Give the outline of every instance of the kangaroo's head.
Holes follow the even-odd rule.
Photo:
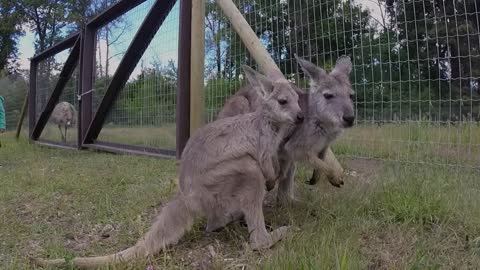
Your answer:
[[[298,103],[298,95],[292,87],[287,81],[274,81],[257,72],[248,66],[243,67],[248,82],[258,93],[261,99],[261,109],[266,117],[275,124],[298,124],[304,121],[304,115]]]
[[[321,127],[330,129],[339,130],[353,126],[355,118],[353,100],[354,93],[349,80],[349,76],[352,69],[352,64],[350,58],[346,56],[342,56],[337,61],[335,67],[329,74],[324,70],[318,67],[314,64],[306,60],[297,57],[297,61],[306,75],[310,78],[309,105],[309,115],[314,118]]]

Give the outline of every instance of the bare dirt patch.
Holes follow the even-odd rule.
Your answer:
[[[345,159],[344,162],[346,164],[346,168],[347,174],[350,178],[354,178],[359,180],[363,182],[370,182],[374,179],[376,174],[383,168],[384,164],[381,160],[365,159]]]
[[[371,232],[362,234],[360,240],[360,252],[364,257],[369,258],[368,269],[373,270],[402,269],[405,269],[409,259],[413,254],[416,241],[415,235],[413,231],[401,231],[397,228],[392,227],[380,232],[373,233]]]

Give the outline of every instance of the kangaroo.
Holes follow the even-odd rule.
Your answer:
[[[269,248],[286,235],[287,227],[281,227],[270,233],[266,230],[262,207],[265,193],[265,182],[277,177],[275,173],[278,169],[277,156],[279,146],[292,126],[302,122],[304,117],[298,103],[298,96],[288,83],[274,82],[248,67],[244,67],[247,80],[258,93],[261,106],[254,112],[212,122],[199,129],[189,140],[183,152],[180,164],[178,192],[174,198],[165,205],[150,230],[134,246],[115,254],[99,257],[75,258],[72,262],[75,267],[90,268],[128,261],[156,254],[169,245],[175,244],[191,226],[196,217],[207,217],[206,231],[211,232],[219,229],[244,216],[250,235],[250,242],[253,249]],[[65,260],[50,260],[36,259],[35,263],[44,266],[65,266]]]
[[[330,144],[341,135],[343,129],[353,126],[354,118],[352,95],[354,94],[348,78],[352,68],[352,63],[348,57],[339,57],[333,71],[329,74],[309,61],[296,57],[298,63],[304,72],[310,79],[310,91],[307,93],[292,85],[299,96],[299,103],[306,116],[305,121],[295,129],[280,150],[280,155],[281,168],[277,201],[283,205],[293,200],[293,185],[295,170],[294,161],[306,161],[314,167],[314,172],[309,184],[316,184],[319,177],[319,170],[325,172],[330,183],[335,186],[340,187],[343,183],[342,177],[333,170],[322,160]],[[217,118],[222,118],[253,111],[259,106],[256,92],[247,87],[242,89],[227,101]],[[275,186],[275,182],[267,182],[267,189],[271,189]]]
[[[349,57],[343,56],[338,59],[334,68],[329,74],[309,61],[297,57],[297,61],[304,72],[310,79],[310,87],[308,95],[308,103],[305,122],[299,126],[281,149],[281,156],[286,157],[284,170],[280,175],[285,177],[279,178],[278,200],[281,204],[285,204],[293,200],[293,188],[295,168],[293,161],[305,161],[314,167],[314,172],[309,184],[316,184],[320,170],[327,174],[327,178],[335,187],[343,184],[342,177],[322,160],[326,151],[330,151],[328,146],[336,140],[343,132],[345,128],[352,128],[355,118],[353,100],[354,93],[349,80],[349,76],[352,70],[352,64]]]

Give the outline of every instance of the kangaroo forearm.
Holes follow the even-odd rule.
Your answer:
[[[262,172],[267,181],[274,181],[276,180],[276,176],[275,167],[273,162],[270,158],[269,160],[262,160],[264,161],[260,162],[260,166],[262,170]]]
[[[329,166],[329,164],[322,160],[323,159],[318,158],[318,156],[314,154],[309,154],[308,158],[308,162],[316,169],[320,170],[329,176],[334,174],[334,170]]]

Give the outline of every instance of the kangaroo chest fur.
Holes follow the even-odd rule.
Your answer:
[[[275,163],[277,154],[276,149],[278,149],[285,133],[285,129],[272,123],[258,112],[256,112],[218,120],[207,125],[194,135],[189,140],[182,155],[182,161],[180,171],[180,189],[184,192],[194,192],[199,185],[203,188],[213,187],[225,185],[224,181],[231,178],[213,177],[197,177],[204,175],[220,175],[224,173],[233,174],[245,169],[240,167],[236,168],[230,166],[232,162],[244,158],[250,158],[260,163],[270,159]]]
[[[341,135],[341,130],[333,130],[326,127],[314,117],[307,117],[306,121],[296,129],[285,143],[281,149],[281,153],[282,157],[288,157],[299,161],[305,159],[305,152],[315,152],[319,153],[323,151],[336,139]]]

